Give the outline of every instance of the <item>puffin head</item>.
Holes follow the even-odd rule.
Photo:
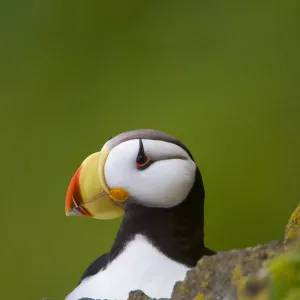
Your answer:
[[[159,131],[146,129],[147,130],[136,130],[123,133],[112,138],[103,146],[101,150],[87,157],[75,173],[69,185],[66,197],[65,210],[67,216],[73,215],[90,217],[98,219],[111,219],[121,216],[133,203],[148,207],[165,208],[170,208],[178,205],[184,201],[194,185],[197,167],[190,152],[180,141],[169,135]]]

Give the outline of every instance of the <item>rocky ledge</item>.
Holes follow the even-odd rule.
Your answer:
[[[239,250],[234,250],[219,252],[213,256],[205,256],[200,259],[195,268],[188,271],[185,280],[175,284],[171,299],[176,300],[250,300],[254,299],[261,300],[300,300],[300,203],[291,216],[286,227],[285,234],[283,242],[276,241]],[[127,300],[153,300],[141,291],[131,291]],[[95,300],[97,299],[82,298],[78,300]]]

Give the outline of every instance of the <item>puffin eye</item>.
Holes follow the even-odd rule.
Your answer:
[[[136,166],[140,169],[144,169],[149,166],[150,162],[150,159],[145,155],[138,155],[136,161]]]
[[[139,151],[136,160],[136,165],[139,170],[143,170],[150,166],[150,165],[152,162],[149,157],[145,154],[143,144],[141,138],[139,141]]]

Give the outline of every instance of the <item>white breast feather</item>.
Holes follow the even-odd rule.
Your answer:
[[[150,243],[144,236],[137,235],[133,240],[129,242],[121,254],[112,262],[108,266],[106,270],[100,272],[95,275],[85,279],[75,290],[66,297],[66,300],[77,300],[83,297],[87,297],[95,299],[126,300],[130,291],[135,290],[141,290],[146,293],[149,297],[156,298],[170,298],[174,285],[176,281],[183,280],[188,269],[187,267],[168,258],[153,246]]]

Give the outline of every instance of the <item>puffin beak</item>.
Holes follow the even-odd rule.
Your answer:
[[[119,201],[121,202],[125,201],[129,198],[129,194],[125,190],[118,188],[110,190],[105,181],[104,174],[104,165],[109,152],[108,150],[102,150],[87,157],[75,173],[69,185],[66,196],[65,207],[65,212],[67,216],[82,216],[100,219],[112,219],[123,215],[124,211],[115,201]]]

